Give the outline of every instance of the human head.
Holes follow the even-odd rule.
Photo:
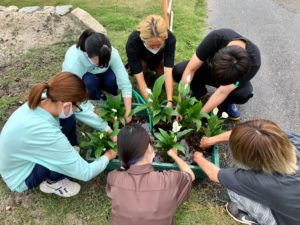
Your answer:
[[[161,16],[157,15],[149,15],[140,22],[136,30],[140,32],[140,37],[143,42],[150,48],[154,49],[162,47],[165,41],[168,37],[168,30],[167,25],[165,21]]]
[[[35,109],[40,103],[42,99],[41,97],[42,93],[46,91],[46,95],[49,100],[54,103],[59,102],[69,102],[73,104],[80,103],[88,99],[88,94],[84,84],[80,78],[70,73],[66,72],[61,72],[57,74],[51,79],[50,79],[49,83],[42,83],[35,85],[31,90],[28,99],[28,104],[31,109]]]
[[[131,124],[133,125],[128,125],[122,128],[119,133],[117,139],[118,154],[122,164],[122,167],[124,167],[124,169],[127,169],[132,165],[140,161],[149,153],[153,153],[153,151],[152,147],[150,143],[150,138],[147,132],[141,125],[137,124]]]
[[[227,46],[219,50],[215,55],[213,59],[213,74],[216,81],[221,85],[226,85],[235,83],[241,80],[248,71],[250,67],[250,59],[249,55],[245,49],[241,47],[236,45]]]
[[[86,52],[88,57],[92,60],[94,64],[98,65],[100,67],[108,67],[109,62],[111,57],[111,51],[112,49],[111,44],[107,36],[101,33],[98,33],[91,29],[86,29],[80,36],[76,47],[81,49],[81,51]]]
[[[233,157],[234,163],[243,167],[270,174],[277,173],[283,175],[289,175],[296,172],[297,168],[296,148],[289,140],[287,136],[279,127],[276,123],[268,120],[259,119],[245,122],[237,125],[234,127],[230,136],[229,143]]]

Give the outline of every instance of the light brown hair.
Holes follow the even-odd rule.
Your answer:
[[[77,76],[67,72],[60,72],[53,77],[48,83],[43,83],[37,84],[33,86],[29,94],[28,100],[28,104],[31,109],[35,109],[40,103],[42,99],[41,98],[42,94],[46,89],[46,94],[47,98],[54,102],[60,101],[63,102],[82,102],[88,99],[88,94],[84,84],[82,80]]]
[[[140,36],[143,41],[150,40],[148,39],[155,38],[161,38],[162,40],[163,41],[168,38],[168,30],[167,25],[165,21],[161,16],[157,15],[149,15],[139,23],[136,30],[140,32]]]
[[[297,165],[296,148],[289,140],[287,136],[276,123],[268,120],[259,119],[245,122],[234,127],[230,136],[229,143],[232,152],[234,163],[242,167],[270,174],[277,173],[283,175],[287,175],[294,174],[298,168]]]

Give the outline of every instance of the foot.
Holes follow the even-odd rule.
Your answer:
[[[232,202],[230,202],[226,204],[226,210],[229,215],[236,221],[243,224],[254,225],[258,225],[257,221],[255,220],[245,212],[238,209],[234,203]]]
[[[228,118],[235,121],[240,120],[241,113],[240,112],[237,106],[235,105],[237,104],[225,104],[220,107],[220,111],[223,111],[227,113],[228,114]]]
[[[47,193],[53,193],[59,196],[64,197],[71,197],[77,195],[79,192],[81,187],[80,186],[78,183],[70,181],[69,179],[65,178],[65,179],[58,181],[54,183],[50,183],[47,181],[43,181],[40,185],[39,187],[42,192]]]

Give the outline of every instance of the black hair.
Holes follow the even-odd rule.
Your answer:
[[[101,33],[98,33],[91,29],[86,29],[80,36],[76,47],[87,53],[88,57],[91,58],[95,56],[99,56],[99,62],[98,66],[101,67],[108,67],[109,61],[111,57],[111,51],[112,49],[111,44],[107,36]]]
[[[222,85],[226,85],[235,83],[241,80],[248,71],[250,67],[251,61],[249,55],[245,49],[239,46],[233,45],[235,46],[227,46],[219,50],[215,55],[213,59],[213,73],[214,79],[218,84]]]
[[[121,165],[125,170],[129,169],[130,165],[134,164],[140,159],[143,157],[147,149],[150,142],[150,138],[147,132],[141,125],[137,124],[132,124],[126,126],[121,129],[118,135],[117,140],[118,154],[121,161]]]

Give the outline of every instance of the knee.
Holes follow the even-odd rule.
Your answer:
[[[85,76],[84,74],[83,81],[85,85],[85,86],[89,92],[94,90],[97,89],[97,85],[95,85],[99,82],[96,81],[96,75],[88,74],[86,74]]]
[[[174,66],[172,73],[174,81],[178,83],[180,82],[182,75],[188,63],[188,61],[184,61],[184,62],[179,63]]]

